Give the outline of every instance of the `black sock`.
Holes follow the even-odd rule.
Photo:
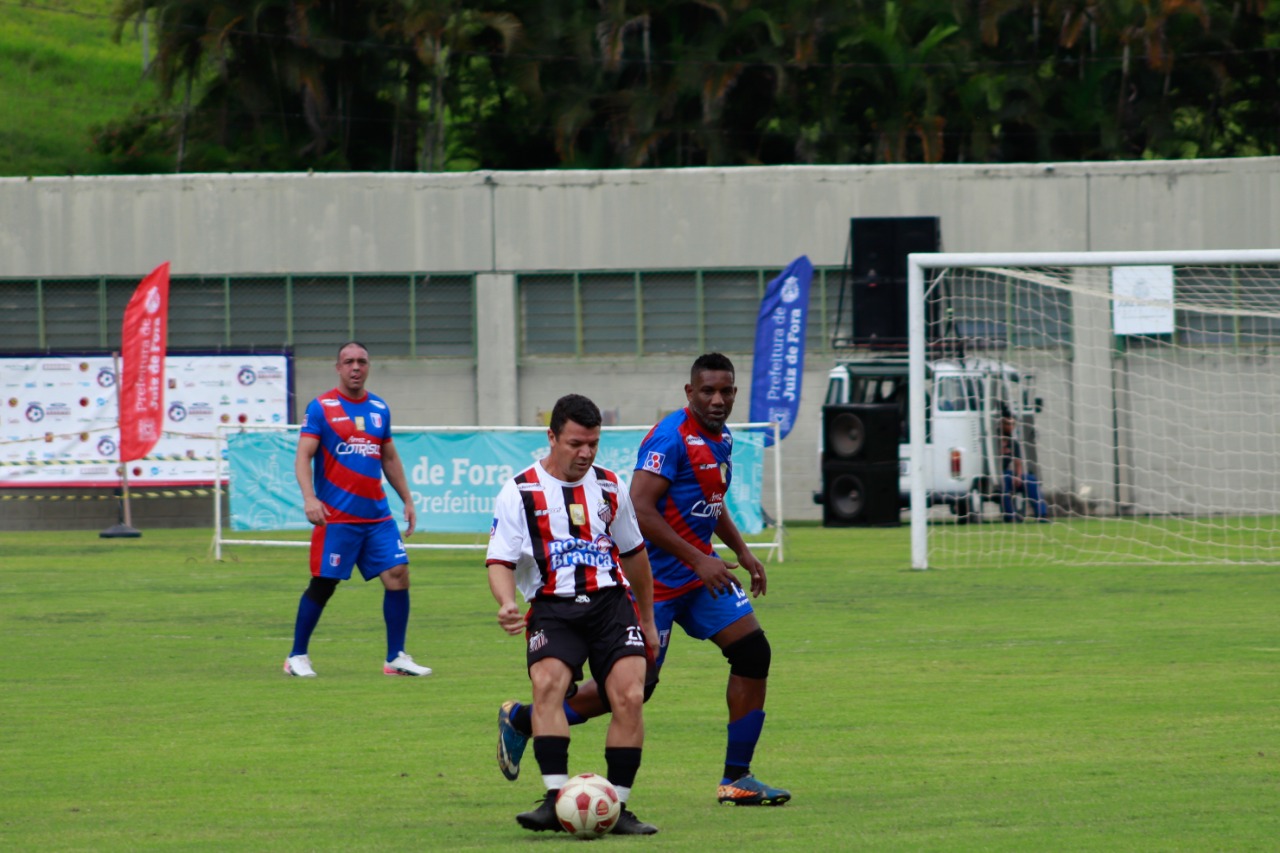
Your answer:
[[[566,737],[554,736],[535,736],[533,740],[534,755],[542,776],[568,775],[568,758],[570,739]]]
[[[510,718],[511,724],[515,730],[526,737],[532,737],[532,706],[522,704]]]
[[[613,785],[630,789],[633,785],[641,763],[642,747],[606,747],[605,752],[608,779]]]

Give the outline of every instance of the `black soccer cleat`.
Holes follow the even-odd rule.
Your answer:
[[[639,820],[624,804],[620,812],[612,832],[616,835],[653,835],[659,832],[657,827]]]
[[[516,819],[520,826],[531,831],[554,831],[561,832],[565,831],[556,814],[556,801],[559,791],[558,790],[548,790],[545,796],[534,810],[517,814]]]

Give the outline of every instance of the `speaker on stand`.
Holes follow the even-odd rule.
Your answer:
[[[901,439],[901,410],[896,404],[848,404],[823,406],[822,498],[824,527],[895,525],[900,523],[898,446]]]

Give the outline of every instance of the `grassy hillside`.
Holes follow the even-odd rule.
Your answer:
[[[142,47],[140,34],[127,27],[119,44],[113,41],[115,0],[0,0],[0,176],[95,174],[114,171],[108,159],[91,151],[92,128],[127,114],[133,106],[150,98],[155,89],[151,83],[142,79]]]

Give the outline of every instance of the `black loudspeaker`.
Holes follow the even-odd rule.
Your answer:
[[[907,317],[907,256],[914,252],[938,252],[940,247],[940,220],[936,217],[851,218],[851,248],[850,267],[852,296],[853,344],[877,349],[905,349],[908,338]]]
[[[848,404],[823,406],[822,502],[824,527],[899,524],[898,447],[901,440],[901,409],[895,404]]]
[[[853,463],[874,463],[897,462],[902,426],[902,412],[895,403],[823,405],[823,465]]]
[[[900,524],[899,485],[899,467],[897,461],[862,465],[846,464],[833,466],[828,471],[824,465],[823,527],[839,527],[881,525],[888,526]]]

